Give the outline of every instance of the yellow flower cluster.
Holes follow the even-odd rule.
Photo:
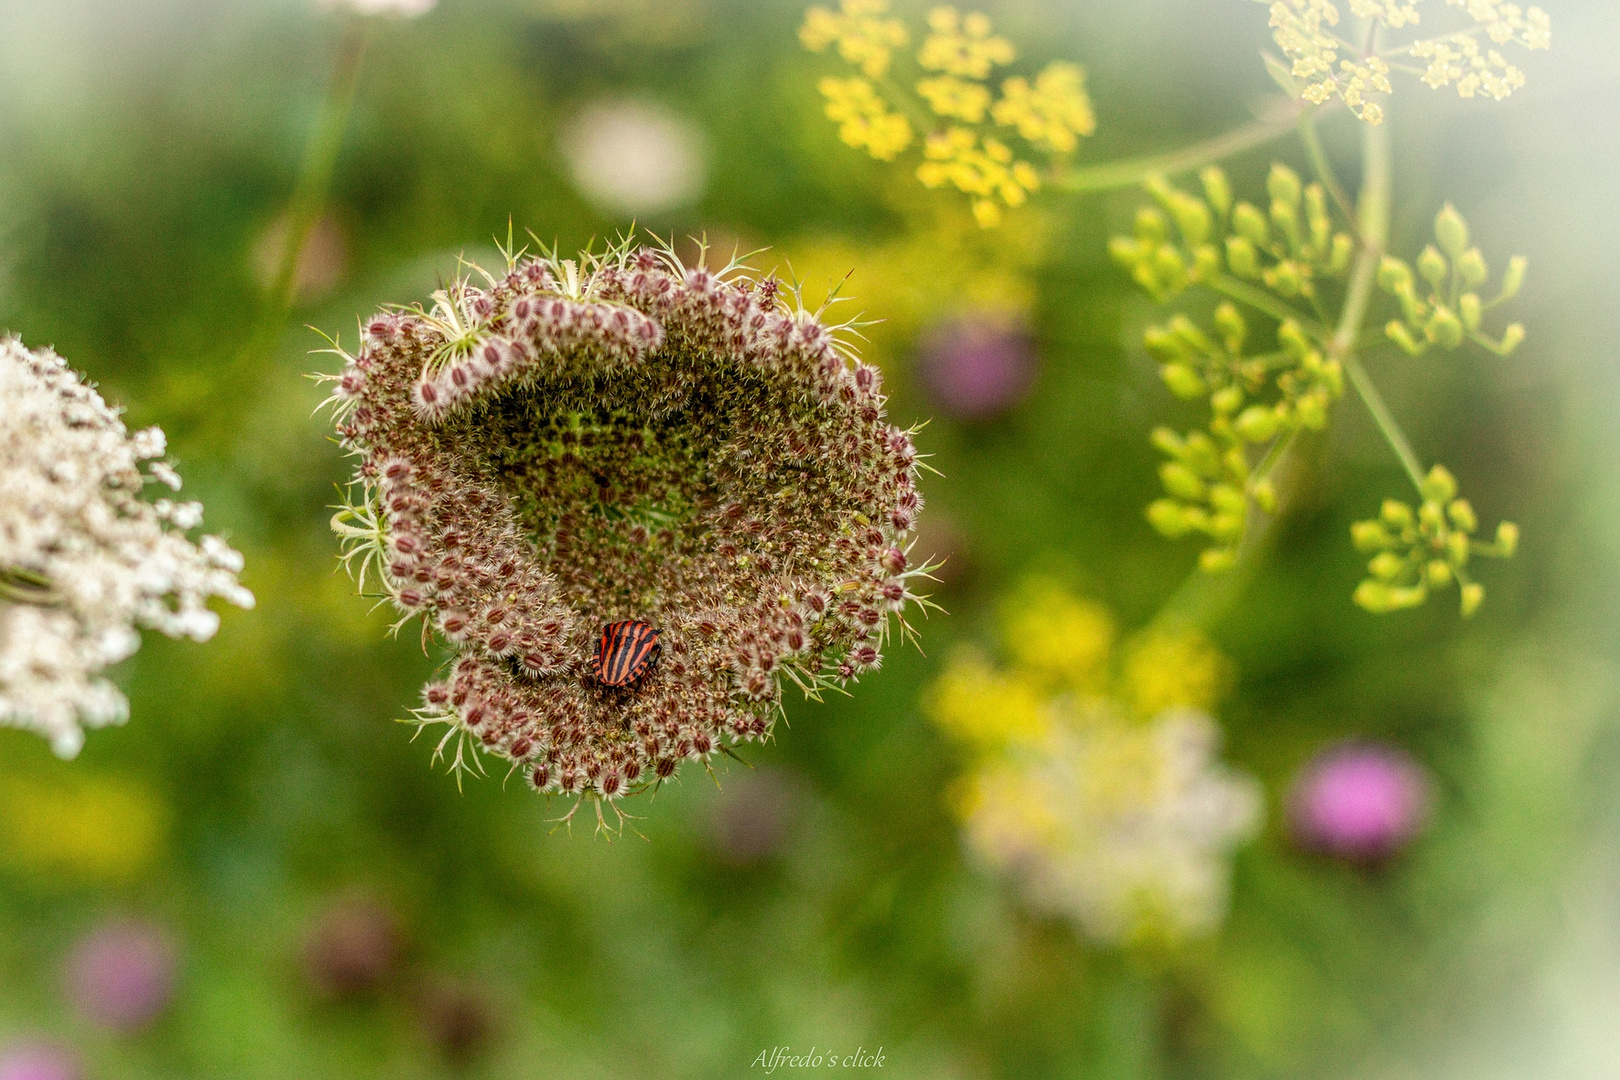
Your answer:
[[[992,109],[992,116],[999,125],[1016,127],[1020,136],[1036,147],[1060,154],[1072,153],[1077,147],[1079,137],[1092,135],[1096,124],[1095,115],[1085,87],[1083,68],[1071,63],[1054,62],[1040,72],[1032,85],[1020,76],[1003,82],[1002,97]]]
[[[1446,0],[1450,5],[1464,8],[1474,21],[1484,26],[1492,41],[1500,45],[1516,40],[1529,49],[1549,49],[1551,34],[1550,19],[1546,12],[1535,6],[1523,9],[1513,3],[1502,3],[1497,0]]]
[[[1350,0],[1350,11],[1358,18],[1377,19],[1392,28],[1400,28],[1407,25],[1416,25],[1420,18],[1414,3],[1403,0]]]
[[[888,12],[888,0],[842,0],[838,13],[819,6],[809,9],[799,34],[802,45],[818,53],[836,42],[839,54],[845,61],[859,68],[870,79],[882,78],[888,72],[892,51],[905,45],[909,39],[904,24],[898,20],[881,18]]]
[[[1292,62],[1291,75],[1305,82],[1302,98],[1318,105],[1337,95],[1360,118],[1375,125],[1383,120],[1383,108],[1368,95],[1392,93],[1389,65],[1379,56],[1340,59],[1339,53],[1352,47],[1330,29],[1339,23],[1339,10],[1332,0],[1271,0],[1270,21],[1277,43]],[[1524,84],[1525,75],[1494,49],[1481,49],[1476,30],[1414,43],[1397,50],[1429,61],[1422,81],[1435,88],[1454,84],[1462,97],[1472,98],[1482,91],[1499,101]],[[1449,6],[1462,8],[1497,46],[1514,41],[1530,49],[1550,48],[1550,19],[1542,9],[1491,0],[1446,0]],[[1350,0],[1351,13],[1395,29],[1419,23],[1418,0]]]
[[[1042,578],[1027,581],[1002,609],[1001,620],[1006,650],[1018,669],[1038,680],[1043,686],[1100,694],[1106,687],[1109,659],[1112,653],[1116,634],[1112,618],[1100,604],[1075,597],[1060,586]]]
[[[1234,674],[1230,661],[1196,630],[1161,630],[1148,631],[1132,642],[1123,659],[1120,680],[1121,691],[1134,714],[1141,718],[1149,718],[1178,707],[1208,712],[1230,689]]]
[[[1500,101],[1525,84],[1525,74],[1510,63],[1495,49],[1481,50],[1479,43],[1467,35],[1457,35],[1445,40],[1419,42],[1412,47],[1413,54],[1429,62],[1421,81],[1435,89],[1454,84],[1459,96],[1472,99],[1481,91]]]
[[[1031,80],[1020,76],[1004,80],[999,98],[987,83],[996,67],[1011,62],[1017,54],[1011,43],[993,33],[989,19],[980,12],[961,14],[951,7],[935,7],[928,16],[928,31],[916,57],[918,66],[930,74],[914,82],[915,89],[926,111],[951,123],[929,134],[917,176],[927,187],[953,186],[970,196],[975,219],[985,228],[1001,223],[1003,208],[1022,205],[1041,182],[1035,166],[1018,159],[1006,141],[980,126],[988,122],[1013,130],[1034,149],[1054,156],[1072,153],[1097,124],[1081,67],[1072,63],[1052,62]],[[899,24],[879,18],[887,11],[886,0],[845,0],[838,14],[824,7],[811,8],[800,31],[801,42],[818,52],[837,42],[844,60],[861,66],[868,79],[823,79],[819,86],[828,100],[827,115],[840,123],[842,141],[890,161],[910,144],[913,127],[906,117],[921,112],[890,107],[898,88],[887,82],[881,92],[871,81],[888,71],[893,49],[906,38]]]
[[[1007,39],[992,35],[990,21],[984,14],[975,12],[962,17],[952,7],[936,7],[928,15],[929,34],[918,55],[918,62],[924,69],[943,72],[948,75],[981,80],[988,77],[993,66],[1009,64],[1016,56],[1016,50]]]
[[[1520,535],[1515,523],[1499,522],[1494,543],[1486,544],[1472,538],[1480,523],[1469,501],[1457,497],[1457,481],[1445,467],[1435,465],[1421,483],[1422,504],[1416,508],[1394,499],[1384,500],[1379,517],[1353,524],[1352,539],[1359,550],[1374,554],[1368,565],[1369,576],[1359,584],[1352,599],[1370,613],[1381,614],[1423,605],[1431,591],[1440,591],[1456,583],[1459,587],[1461,615],[1467,619],[1476,612],[1485,597],[1484,585],[1470,579],[1468,565],[1471,556],[1509,558],[1515,553]]]
[[[1012,207],[1022,205],[1030,192],[1039,188],[1039,176],[1031,165],[1015,158],[1011,149],[998,139],[988,136],[982,137],[970,129],[953,126],[943,132],[929,135],[925,145],[925,161],[918,166],[917,177],[929,188],[950,184],[973,197],[972,206],[975,219],[984,227],[993,227],[1001,222],[1001,208],[996,199]]]
[[[1100,605],[1077,598],[1051,581],[1033,580],[1015,594],[1003,612],[1003,636],[1009,664],[999,668],[972,651],[956,656],[928,694],[927,707],[934,721],[969,752],[970,768],[954,787],[952,802],[969,847],[990,866],[1015,876],[1033,903],[1075,920],[1090,937],[1105,942],[1175,941],[1207,933],[1219,925],[1227,889],[1227,852],[1254,833],[1261,809],[1257,786],[1216,761],[1218,730],[1206,712],[1229,681],[1228,662],[1195,630],[1159,630],[1128,644],[1115,671],[1114,622]]]
[[[910,144],[912,137],[911,127],[905,117],[889,110],[887,104],[869,81],[858,77],[843,79],[824,77],[817,86],[827,100],[826,115],[840,125],[839,131],[841,140],[851,147],[865,150],[879,160],[892,160]]]
[[[949,75],[920,80],[916,87],[918,92],[928,103],[933,112],[940,116],[958,118],[971,123],[982,122],[990,103],[990,91],[982,85]]]
[[[168,808],[144,786],[118,777],[81,776],[51,780],[13,775],[0,781],[0,867],[29,873],[44,881],[70,886],[124,884],[141,878],[162,855],[166,846],[169,822]]]
[[[1388,66],[1378,56],[1368,57],[1365,62],[1338,58],[1341,41],[1323,27],[1336,25],[1339,20],[1338,10],[1330,0],[1277,0],[1270,7],[1270,22],[1278,45],[1293,62],[1291,74],[1307,83],[1301,97],[1318,105],[1335,96],[1339,96],[1357,117],[1371,124],[1382,123],[1383,107],[1367,99],[1368,93],[1391,93]],[[1403,6],[1369,1],[1362,6],[1384,12],[1387,7],[1395,12],[1395,17],[1405,19]]]

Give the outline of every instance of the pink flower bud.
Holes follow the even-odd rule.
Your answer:
[[[919,379],[932,400],[948,415],[969,420],[984,419],[1008,411],[1025,397],[1033,383],[1037,367],[1035,349],[1027,330],[1017,321],[1001,316],[984,315],[942,323],[926,333],[919,344]]]
[[[125,1033],[148,1026],[166,1009],[174,993],[177,973],[175,950],[168,936],[151,924],[131,919],[102,923],[76,944],[66,960],[67,992],[77,1011],[94,1025]]]
[[[304,966],[307,978],[317,992],[326,997],[348,997],[372,992],[397,973],[403,950],[403,940],[398,920],[390,909],[374,899],[357,897],[332,903],[319,917],[306,938],[303,947]]]
[[[84,1075],[76,1058],[63,1048],[44,1043],[23,1043],[0,1048],[0,1080],[82,1080]]]
[[[1405,752],[1380,743],[1351,741],[1327,748],[1310,761],[1295,778],[1288,797],[1288,818],[1293,836],[1302,846],[1353,861],[1372,861],[1392,854],[1416,837],[1428,818],[1429,785],[1424,771]]]

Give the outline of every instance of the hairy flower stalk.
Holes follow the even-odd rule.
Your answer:
[[[163,459],[166,438],[156,426],[132,434],[99,395],[50,350],[29,351],[16,339],[0,339],[0,724],[38,731],[61,757],[74,757],[83,745],[84,730],[124,721],[128,701],[100,672],[137,651],[140,627],[201,641],[214,635],[220,620],[206,602],[216,595],[240,607],[252,607],[253,595],[236,582],[243,558],[215,535],[192,543],[184,533],[201,523],[201,504],[142,497],[146,485],[156,482],[178,491],[181,477]]]
[[[856,358],[840,328],[796,306],[774,278],[757,278],[735,263],[718,271],[681,265],[671,251],[622,245],[577,259],[511,258],[505,277],[458,281],[437,295],[434,308],[387,311],[364,324],[365,344],[337,380],[340,434],[359,459],[355,504],[334,519],[363,584],[373,568],[388,600],[407,616],[420,615],[454,651],[443,678],[426,686],[420,722],[447,725],[441,752],[454,741],[457,767],[476,767],[478,750],[509,760],[540,791],[614,799],[673,775],[683,759],[706,760],[726,745],[770,736],[785,678],[811,695],[877,667],[893,621],[903,630],[921,568],[908,565],[906,540],[920,508],[912,433],[886,423],[879,373]],[[605,624],[641,620],[660,632],[661,659],[629,687],[609,687],[598,676],[593,655]]]

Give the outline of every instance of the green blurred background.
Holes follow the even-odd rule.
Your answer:
[[[1531,84],[1502,105],[1403,86],[1393,102],[1397,251],[1417,252],[1442,201],[1462,209],[1488,257],[1530,256],[1519,353],[1369,361],[1423,457],[1451,466],[1486,521],[1515,519],[1526,537],[1518,558],[1488,571],[1485,609],[1463,624],[1449,601],[1378,619],[1349,603],[1361,569],[1347,529],[1405,481],[1357,403],[1345,399],[1266,563],[1212,633],[1240,674],[1222,714],[1227,758],[1264,782],[1268,824],[1237,857],[1230,918],[1217,938],[1153,956],[1091,946],[964,855],[945,795],[962,764],[918,704],[953,642],[991,640],[995,603],[1031,570],[1057,571],[1137,627],[1178,587],[1196,552],[1153,535],[1141,509],[1158,492],[1150,428],[1188,420],[1137,343],[1153,310],[1106,257],[1106,236],[1128,227],[1140,194],[1039,198],[996,233],[976,230],[961,203],[840,145],[814,87],[835,65],[798,47],[801,5],[780,0],[445,0],[425,18],[377,23],[295,313],[272,349],[249,350],[274,248],[344,29],[344,16],[298,0],[0,0],[0,327],[62,352],[138,425],[163,424],[190,494],[248,559],[243,579],[260,600],[204,647],[152,637],[118,673],[134,717],[63,764],[34,736],[0,731],[0,1045],[42,1038],[73,1048],[89,1077],[744,1077],[762,1049],[884,1049],[883,1075],[907,1077],[1611,1077],[1620,1074],[1620,755],[1615,605],[1620,599],[1619,227],[1620,11],[1605,0],[1555,0],[1553,51],[1520,58]],[[694,169],[644,226],[772,251],[818,292],[848,271],[901,422],[928,419],[927,541],[951,559],[919,652],[897,649],[849,700],[791,704],[776,741],[708,779],[699,768],[630,807],[640,834],[609,840],[548,823],[566,808],[494,778],[458,787],[396,723],[432,666],[409,632],[396,641],[336,567],[328,506],[347,471],[304,373],[332,366],[307,324],[344,335],[381,303],[423,300],[462,255],[489,259],[509,220],[570,251],[627,226],[630,215],[582,188],[563,152],[594,104],[630,100],[685,120]],[[1085,64],[1100,122],[1082,162],[1169,148],[1241,122],[1265,94],[1266,7],[1241,0],[1008,0],[985,7],[1031,67],[1061,57]],[[1353,868],[1295,851],[1277,808],[1291,774],[1314,750],[1351,734],[1404,746],[1431,772],[1437,796],[1427,835],[1382,866]],[[940,415],[911,374],[919,336],[944,316],[982,307],[1027,313],[1041,362],[1032,392],[1003,416],[971,422]],[[151,1028],[123,1038],[98,1030],[68,1007],[62,959],[90,926],[130,914],[164,928],[179,952],[174,1001]],[[335,902],[372,915],[400,946],[368,993],[336,996],[321,980]],[[1228,163],[1241,191],[1260,184],[1272,152],[1304,168],[1296,145],[1287,141]],[[1323,130],[1344,175],[1354,176],[1355,123],[1340,112]]]

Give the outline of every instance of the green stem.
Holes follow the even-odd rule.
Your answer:
[[[1207,281],[1208,286],[1214,291],[1255,308],[1281,321],[1294,321],[1309,333],[1320,339],[1326,338],[1326,329],[1320,322],[1267,292],[1224,274]]]
[[[21,568],[7,567],[0,569],[0,602],[41,606],[50,606],[58,602],[59,598],[50,579],[43,575]]]
[[[274,352],[288,316],[297,299],[297,271],[302,252],[327,203],[335,167],[352,108],[361,67],[370,37],[372,20],[354,15],[345,26],[312,139],[306,150],[285,217],[285,228],[273,274],[243,343],[211,387],[240,389]],[[192,403],[203,424],[229,423],[234,411],[217,407],[216,390],[209,390]]]
[[[1187,171],[1264,144],[1286,134],[1295,127],[1297,112],[1291,109],[1276,115],[1254,121],[1206,140],[1167,153],[1120,160],[1071,170],[1053,178],[1050,182],[1053,189],[1070,192],[1091,192],[1138,185],[1152,174],[1173,174]]]
[[[333,174],[352,107],[361,66],[369,39],[371,20],[354,16],[346,26],[313,139],[308,148],[288,210],[286,232],[275,276],[267,294],[264,321],[274,333],[296,302],[297,269],[301,253],[326,204]]]
[[[1223,573],[1211,574],[1195,568],[1151,621],[1154,626],[1188,624],[1207,628],[1227,610],[1246,589],[1258,571],[1262,555],[1270,548],[1282,510],[1279,499],[1277,512],[1270,515],[1251,507],[1247,530],[1239,550],[1236,565]],[[1288,462],[1293,461],[1300,434],[1297,429],[1277,439],[1262,458],[1250,479],[1250,488],[1272,477]]]
[[[1357,205],[1358,250],[1341,319],[1328,348],[1328,356],[1340,360],[1356,392],[1414,484],[1421,490],[1424,471],[1406,436],[1353,350],[1372,295],[1377,266],[1383,255],[1388,240],[1392,195],[1392,176],[1388,128],[1383,125],[1363,125],[1363,182]]]
[[[1413,484],[1421,491],[1423,480],[1423,471],[1420,462],[1394,417],[1357,357],[1351,353],[1344,358],[1343,364],[1352,384],[1371,415],[1375,423],[1390,445]]]
[[[1328,193],[1347,221],[1354,222],[1356,218],[1348,198],[1328,160],[1315,127],[1316,110],[1306,110],[1301,112],[1298,123],[1299,134],[1314,171]]]

